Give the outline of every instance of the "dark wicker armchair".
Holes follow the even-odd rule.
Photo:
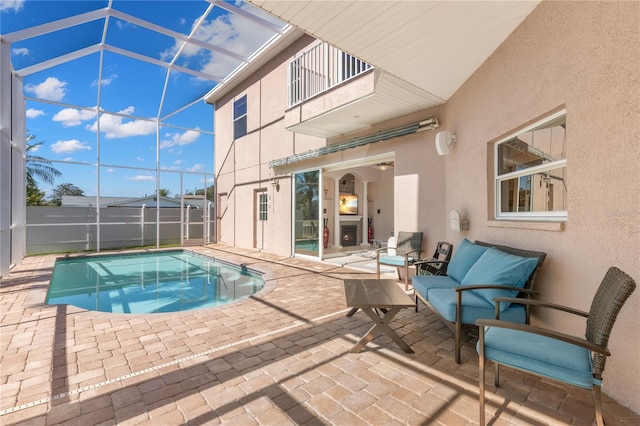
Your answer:
[[[446,275],[448,266],[453,252],[453,246],[451,243],[444,241],[439,241],[432,257],[422,259],[414,263],[416,270],[416,274],[421,275]]]
[[[633,279],[617,268],[611,267],[606,274],[595,295],[588,313],[565,306],[552,304],[530,299],[496,298],[496,313],[500,302],[517,303],[554,309],[581,316],[586,317],[586,329],[585,338],[576,337],[543,328],[497,320],[477,320],[475,324],[480,327],[477,348],[479,354],[480,424],[485,425],[485,364],[488,359],[495,363],[495,387],[499,386],[499,364],[594,391],[593,392],[596,422],[600,426],[604,425],[601,406],[601,387],[606,358],[610,353],[607,346],[612,327],[621,308],[636,286]]]

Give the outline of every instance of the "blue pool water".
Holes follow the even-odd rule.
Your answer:
[[[250,296],[263,288],[264,283],[259,273],[184,250],[174,250],[151,253],[142,253],[123,255],[107,255],[62,259],[56,261],[46,300],[46,304],[68,304],[90,310],[119,313],[151,313],[184,311],[212,307],[224,304]]]

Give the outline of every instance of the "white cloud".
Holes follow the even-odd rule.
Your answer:
[[[156,177],[155,176],[145,175],[139,175],[135,176],[128,177],[125,179],[132,181],[155,181],[156,179]]]
[[[180,159],[179,159],[175,161],[174,160],[174,164],[178,165],[184,163],[184,160]]]
[[[29,149],[29,152],[30,154],[35,153],[39,151],[42,145],[33,145],[32,148]]]
[[[12,52],[17,55],[29,56],[30,52],[28,48],[14,48],[13,47]]]
[[[91,150],[91,146],[84,142],[75,139],[64,141],[57,141],[51,145],[51,149],[54,153],[58,154],[65,153],[71,153],[84,150]]]
[[[164,135],[169,140],[162,140],[160,143],[160,148],[170,148],[176,146],[188,145],[194,142],[198,139],[200,135],[199,129],[197,126],[196,130],[188,130],[181,134],[177,132],[175,133],[168,133]]]
[[[143,158],[138,156],[137,158],[136,156],[136,160],[140,162],[144,162],[146,160]]]
[[[153,121],[137,120],[124,121],[124,117],[106,114],[100,115],[100,131],[106,134],[106,138],[111,139],[147,135],[154,133],[156,130],[156,125]],[[134,106],[130,106],[119,112],[125,114],[130,114],[134,112]],[[96,132],[98,128],[96,121],[91,126],[87,126],[87,129]]]
[[[54,77],[48,77],[45,81],[39,84],[28,84],[23,87],[26,93],[34,93],[37,98],[55,101],[59,101],[63,99],[66,94],[66,90],[67,82],[61,81]]]
[[[115,170],[116,169],[111,168],[107,169],[107,172],[110,173],[114,173],[117,171]]]
[[[67,157],[62,160],[63,161],[73,161],[73,158],[71,157]]]
[[[200,164],[195,164],[194,166],[188,169],[188,171],[193,172],[198,172],[203,170],[204,169],[204,165]]]
[[[118,77],[117,74],[112,74],[111,76],[104,78],[101,81],[102,86],[107,86],[109,85]],[[91,84],[92,87],[96,87],[98,85],[98,81],[96,80],[94,80]]]
[[[261,46],[271,37],[272,33],[248,20],[236,15],[222,15],[213,20],[208,20],[202,23],[194,38],[238,54],[245,57],[250,56],[255,50]],[[198,61],[200,65],[198,71],[215,76],[225,76],[236,68],[241,63],[237,60],[222,54],[217,54],[194,44],[188,44],[180,55],[182,60],[199,56]],[[181,40],[176,40],[174,46],[160,53],[161,59],[168,60],[174,57],[183,43]],[[193,20],[192,30],[198,21]]]
[[[0,0],[0,11],[5,11],[12,10],[15,12],[17,12],[21,10],[26,0]]]
[[[80,125],[84,121],[90,120],[96,117],[96,112],[87,110],[83,110],[71,108],[66,108],[61,110],[53,116],[52,120],[57,122],[61,122],[64,127],[68,127]]]
[[[26,117],[29,118],[33,119],[45,114],[44,111],[35,109],[33,108],[31,108],[26,110]]]

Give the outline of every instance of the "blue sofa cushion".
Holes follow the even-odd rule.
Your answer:
[[[461,315],[462,323],[467,324],[474,324],[477,319],[491,319],[495,318],[495,307],[483,298],[471,291],[465,291],[462,295],[462,303],[463,305]],[[441,288],[433,288],[428,291],[428,301],[437,312],[445,319],[451,322],[455,322],[456,318],[456,292],[451,289]],[[526,319],[526,312],[524,306],[520,305],[514,305],[502,314],[500,318],[506,321],[521,323],[525,323]]]
[[[486,250],[471,267],[465,276],[461,281],[461,285],[472,285],[487,284],[508,285],[523,288],[529,278],[537,265],[538,261],[537,258],[528,258],[514,255],[503,252],[495,248],[491,247]],[[481,289],[483,290],[472,291],[495,307],[494,297],[515,297],[519,293],[516,291],[493,289]],[[510,304],[504,303],[500,303],[501,312],[508,308]]]
[[[526,371],[551,377],[563,382],[589,389],[600,381],[593,377],[591,355],[589,350],[569,343],[531,333],[522,332],[496,327],[489,327],[485,334],[485,358]],[[479,342],[477,348],[479,352]]]
[[[415,292],[419,294],[427,300],[429,300],[429,291],[432,289],[439,288],[452,289],[460,284],[449,276],[420,275],[412,276],[412,284]]]
[[[487,249],[487,247],[477,245],[464,238],[457,249],[454,253],[448,267],[447,272],[450,277],[459,282],[461,282],[471,267]]]

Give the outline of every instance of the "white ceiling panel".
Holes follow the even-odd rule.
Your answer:
[[[330,138],[343,135],[352,132],[366,129],[374,125],[388,120],[392,118],[410,114],[442,104],[442,100],[418,89],[404,81],[390,74],[381,73],[375,85],[375,94],[353,103],[332,111],[327,114],[317,116],[288,128],[290,130],[319,137]]]
[[[250,0],[256,5],[316,37],[338,47],[384,71],[392,74],[444,100],[448,99],[475,71],[525,18],[537,5],[540,1],[395,1],[308,1]]]

